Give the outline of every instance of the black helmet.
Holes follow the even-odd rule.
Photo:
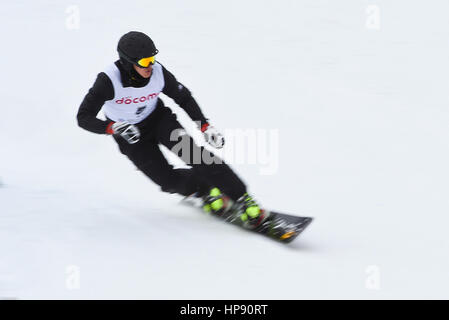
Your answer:
[[[135,31],[132,31],[127,33],[121,37],[118,43],[117,50],[119,54],[120,60],[125,69],[131,69],[133,63],[139,66],[138,61],[143,58],[152,57],[158,53],[158,51],[150,37],[143,33]]]

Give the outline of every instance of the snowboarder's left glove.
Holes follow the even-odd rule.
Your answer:
[[[140,138],[140,132],[138,128],[134,125],[127,122],[111,122],[108,126],[106,131],[108,134],[119,135],[124,139],[130,144],[133,144],[138,142]]]
[[[223,147],[225,141],[223,135],[219,132],[214,127],[209,125],[209,123],[205,123],[201,128],[202,133],[203,132],[206,142],[210,144],[213,147],[219,149]]]

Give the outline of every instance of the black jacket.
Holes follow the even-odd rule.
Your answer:
[[[114,90],[112,82],[104,72],[100,72],[94,84],[84,98],[79,108],[77,116],[78,125],[83,128],[94,133],[105,134],[107,126],[111,121],[98,119],[97,116],[105,102],[114,98]],[[177,81],[175,77],[166,68],[162,66],[165,85],[162,92],[174,100],[179,106],[185,110],[192,120],[201,122],[201,125],[205,124],[207,121],[200,108],[188,89]],[[125,71],[118,60],[114,64],[119,68],[121,76],[122,84],[126,87],[142,87],[148,84],[151,79],[144,79],[133,70],[131,72]],[[158,98],[156,110],[165,107],[162,100]],[[155,111],[146,118],[151,117]],[[142,122],[144,124],[145,118]]]

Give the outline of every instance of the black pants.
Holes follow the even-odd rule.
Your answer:
[[[119,146],[121,152],[127,156],[136,166],[142,172],[161,187],[162,191],[187,195],[197,192],[203,194],[213,187],[217,187],[235,201],[246,192],[246,186],[241,180],[224,161],[202,147],[197,146],[191,137],[187,134],[170,109],[158,106],[152,114],[138,125],[141,135],[139,142],[130,144],[120,137],[113,136]],[[160,143],[172,151],[191,167],[191,169],[175,169],[169,164],[159,148]]]

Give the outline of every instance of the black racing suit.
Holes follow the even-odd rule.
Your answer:
[[[148,116],[140,122],[136,124],[141,134],[139,142],[130,144],[119,136],[113,136],[119,147],[120,151],[128,157],[143,173],[160,186],[163,191],[188,195],[196,192],[203,194],[212,187],[217,187],[235,201],[246,192],[246,186],[225,162],[202,147],[197,146],[191,137],[183,132],[183,128],[177,120],[176,115],[158,98],[156,109]],[[106,134],[107,126],[113,121],[109,119],[105,121],[98,119],[97,115],[105,102],[114,98],[114,90],[112,82],[104,72],[98,74],[96,81],[83,100],[78,111],[77,118],[79,126],[93,133]],[[162,66],[165,85],[162,92],[173,99],[179,106],[185,110],[192,120],[198,121],[203,125],[207,122],[198,105],[187,88],[180,84],[171,73]],[[117,60],[115,64],[120,70],[122,85],[126,87],[145,87],[152,78],[144,79],[133,70],[130,72],[125,70]],[[192,168],[190,169],[175,169],[169,164],[159,148],[159,143],[165,146],[170,150],[177,148],[176,154]],[[187,148],[178,148],[180,140]],[[178,130],[180,134],[172,136],[173,130]]]

